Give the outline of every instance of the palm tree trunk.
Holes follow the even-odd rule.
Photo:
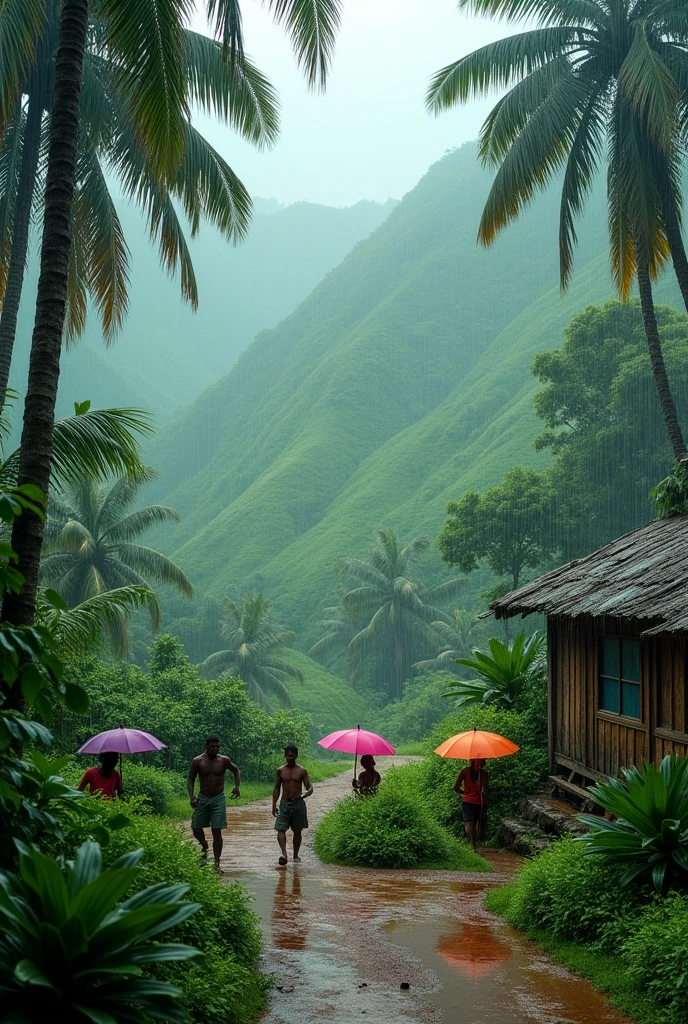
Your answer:
[[[688,261],[679,223],[673,205],[667,204],[664,211],[665,229],[670,248],[672,260],[676,276],[686,309],[688,312]]]
[[[23,285],[27,256],[31,214],[40,149],[41,127],[43,108],[39,99],[29,96],[29,100],[22,153],[22,158],[12,232],[12,244],[5,293],[0,320],[0,410],[4,404],[16,333],[17,320]]]
[[[89,0],[63,0],[57,53],[48,160],[40,271],[19,462],[18,483],[32,483],[48,493],[52,461],[54,416],[59,377],[61,348],[68,287],[68,274],[71,237],[71,213],[76,173],[80,94],[88,21]],[[44,528],[43,519],[26,511],[13,524],[12,545],[18,557],[18,568],[26,579],[20,594],[6,593],[2,613],[4,619],[18,625],[31,624],[34,619],[39,567]]]
[[[642,244],[636,244],[637,262],[637,274],[643,322],[655,382],[665,424],[675,460],[680,462],[687,453],[666,371],[655,312],[648,263]]]

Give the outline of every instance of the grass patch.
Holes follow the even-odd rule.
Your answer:
[[[317,760],[305,756],[299,758],[299,763],[308,770],[312,782],[316,783],[324,781],[346,771],[351,770],[352,764],[343,761],[329,762]],[[274,782],[252,781],[242,781],[240,798],[234,799],[230,798],[231,786],[226,787],[228,807],[236,807],[267,798],[271,795],[274,787]],[[188,795],[186,791],[178,793],[170,800],[165,817],[172,820],[186,820],[190,818],[192,813],[189,803]],[[233,782],[230,774],[228,782]]]
[[[427,742],[423,741],[411,741],[401,744],[395,748],[396,754],[410,756],[423,756],[427,754]]]

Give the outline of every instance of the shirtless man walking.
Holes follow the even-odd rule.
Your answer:
[[[283,866],[287,864],[286,832],[290,827],[293,834],[293,862],[300,862],[299,851],[301,845],[303,829],[308,828],[307,811],[304,798],[309,797],[314,791],[306,769],[296,763],[298,748],[292,744],[285,747],[285,764],[277,769],[272,801],[272,813],[276,820],[274,825],[281,853],[278,863]],[[282,796],[278,812],[277,804],[281,790]]]
[[[191,808],[195,808],[191,821],[193,834],[201,846],[203,863],[207,861],[208,845],[203,828],[210,826],[212,835],[215,870],[221,874],[220,861],[223,844],[222,829],[227,826],[224,786],[224,778],[227,771],[231,771],[234,775],[235,785],[231,795],[234,799],[240,796],[240,771],[230,758],[220,754],[220,738],[216,735],[209,735],[206,740],[205,752],[191,761],[187,782]],[[198,797],[193,794],[197,775],[200,780],[200,791]]]

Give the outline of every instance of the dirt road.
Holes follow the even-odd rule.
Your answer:
[[[627,1018],[608,1008],[605,998],[550,959],[484,909],[483,895],[488,887],[503,883],[518,865],[518,858],[498,852],[491,854],[493,874],[351,869],[322,865],[312,849],[312,834],[322,814],[351,787],[349,773],[316,785],[308,804],[310,829],[301,851],[303,863],[277,867],[278,850],[268,799],[231,810],[222,864],[228,881],[240,880],[253,895],[265,936],[264,970],[274,976],[275,984],[263,1024],[350,1024],[366,1020],[370,1024],[558,1024],[627,1024]],[[377,765],[386,769],[407,759],[391,758]]]

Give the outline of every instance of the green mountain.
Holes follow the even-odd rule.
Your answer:
[[[120,212],[131,255],[130,311],[121,334],[109,349],[102,344],[97,316],[91,315],[84,338],[64,354],[60,386],[59,414],[71,413],[74,401],[90,398],[94,405],[133,405],[150,409],[163,421],[177,413],[207,387],[228,371],[259,330],[279,323],[347,253],[381,223],[396,204],[363,202],[341,210],[302,202],[283,208],[274,200],[258,200],[249,235],[243,243],[234,248],[206,224],[190,245],[199,288],[199,309],[195,314],[180,299],[178,282],[166,276],[149,241],[138,211],[122,203]],[[21,308],[11,384],[20,393],[25,386],[37,281],[36,259],[30,265]]]
[[[298,633],[301,647],[315,638],[321,609],[331,601],[334,563],[343,556],[366,556],[376,527],[392,525],[407,539],[423,531],[434,537],[443,521],[444,504],[469,489],[497,482],[505,470],[516,463],[535,465],[541,460],[530,444],[538,428],[531,405],[536,383],[528,371],[534,353],[560,344],[564,326],[586,305],[611,299],[603,189],[595,191],[580,236],[576,273],[569,291],[562,297],[558,283],[558,194],[553,187],[488,250],[476,247],[477,220],[491,180],[478,166],[475,145],[466,145],[438,162],[371,236],[355,248],[277,328],[260,334],[228,375],[210,388],[153,442],[150,459],[162,472],[157,494],[182,512],[185,520],[161,541],[191,576],[199,593],[239,595],[252,586],[269,594],[283,622]],[[675,294],[668,279],[658,289],[658,300],[671,302]],[[436,577],[445,571],[435,553],[428,568]]]

